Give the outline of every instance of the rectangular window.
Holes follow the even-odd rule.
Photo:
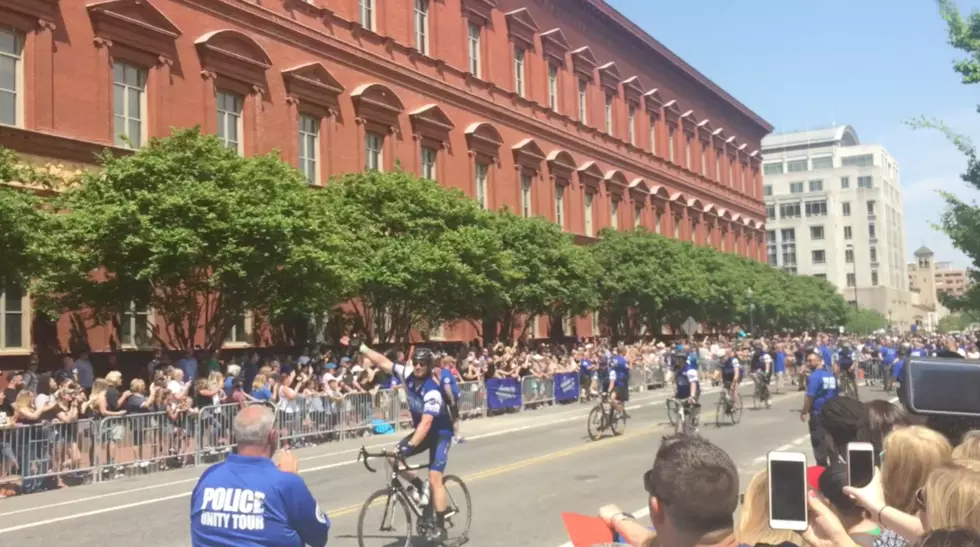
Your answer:
[[[856,281],[855,274],[853,273],[847,273],[846,276],[846,281],[847,287],[855,287],[856,285]]]
[[[811,252],[812,264],[824,264],[826,261],[825,250],[813,250]]]
[[[700,174],[703,176],[707,176],[707,170],[706,147],[704,142],[701,142],[700,151]]]
[[[369,132],[365,132],[365,170],[372,170],[383,171],[383,137],[375,133]]]
[[[727,180],[729,186],[733,186],[735,182],[733,162],[731,158],[729,158],[728,169],[728,182]]]
[[[594,193],[585,193],[584,208],[584,220],[585,234],[591,238],[594,234],[593,222],[594,216],[593,206],[594,202]]]
[[[871,282],[872,286],[877,286],[879,283],[878,272],[876,271],[872,271],[871,274]]]
[[[764,197],[768,197],[773,195],[773,192],[772,185],[764,185]]]
[[[825,238],[824,227],[822,226],[810,226],[810,236],[812,240],[822,240]]]
[[[767,260],[769,265],[774,266],[778,266],[778,253],[776,237],[776,232],[770,229],[767,233]]]
[[[867,212],[870,215],[874,215],[876,212],[876,203],[874,200],[870,200],[866,202]]]
[[[857,184],[858,188],[864,188],[868,189],[873,188],[873,176],[859,176],[857,180]]]
[[[359,10],[359,22],[361,26],[369,30],[374,30],[373,21],[374,21],[373,4],[374,0],[358,0]]]
[[[605,132],[610,135],[614,134],[613,133],[613,98],[611,94],[607,93],[605,96],[604,117],[605,117]]]
[[[823,200],[820,201],[814,201],[806,202],[805,207],[806,217],[820,216],[827,216],[827,202]]]
[[[851,248],[847,249],[845,249],[845,263],[846,263],[850,264],[854,262],[854,250]]]
[[[811,160],[812,170],[825,169],[829,169],[833,168],[833,156],[827,156],[823,157],[812,158]]]
[[[872,263],[878,262],[877,251],[876,247],[872,245],[869,249],[869,258]]]
[[[471,74],[477,77],[481,77],[481,27],[471,22],[468,25],[468,44],[469,70]]]
[[[564,230],[565,226],[564,205],[565,187],[561,185],[555,187],[555,214],[556,224]]]
[[[656,208],[654,208],[654,229],[655,233],[660,234],[661,232],[661,226],[663,218],[661,212]]]
[[[20,287],[10,283],[0,295],[0,334],[0,349],[17,349],[26,347],[24,332],[24,315],[25,311],[23,307],[24,294]]]
[[[476,200],[482,209],[487,209],[488,205],[487,192],[489,167],[484,164],[477,163],[475,166],[475,190]]]
[[[514,91],[521,97],[525,97],[525,51],[519,47],[515,47],[514,52]]]
[[[668,158],[670,162],[675,163],[675,129],[673,125],[668,126]]]
[[[808,182],[809,192],[823,192],[823,180],[812,180]]]
[[[715,167],[714,176],[717,181],[721,182],[721,158],[722,154],[720,150],[715,149]]]
[[[634,230],[638,229],[642,224],[642,220],[643,206],[637,203],[634,207]]]
[[[849,181],[849,177],[841,177],[840,180],[840,187],[842,190],[849,189],[850,187]]]
[[[619,199],[615,197],[610,198],[610,225],[613,229],[617,230],[619,229],[618,214],[619,203]]]
[[[525,218],[529,218],[532,214],[532,186],[531,182],[532,180],[530,176],[522,173],[521,178],[521,203],[522,213]]]
[[[767,214],[767,218],[768,220],[772,220],[776,219],[776,210],[775,205],[767,205],[766,208]]]
[[[628,108],[628,138],[631,145],[635,145],[635,108],[632,104]]]
[[[0,28],[0,125],[20,126],[22,115],[20,105],[23,85],[21,73],[22,67],[22,55],[23,41],[20,35],[10,30]]]
[[[317,162],[319,154],[318,138],[320,123],[320,119],[312,116],[300,114],[299,119],[299,126],[298,130],[299,140],[299,164],[300,170],[309,184],[317,184],[319,181]]]
[[[814,277],[820,279],[826,280],[827,279],[827,275],[825,274],[815,274]]]
[[[137,306],[136,302],[130,302],[128,309],[120,315],[119,336],[120,345],[124,346],[140,348],[149,346],[152,341],[152,334],[150,322],[150,311],[142,306]]]
[[[559,112],[558,104],[559,106],[558,95],[558,68],[553,64],[549,64],[549,78],[548,82],[549,96],[549,104],[551,109],[556,112]]]
[[[578,105],[579,121],[584,124],[588,124],[587,113],[587,89],[588,83],[584,80],[579,80],[578,85]]]
[[[784,164],[781,162],[763,163],[763,175],[769,175],[782,174],[784,171]]]
[[[877,238],[876,233],[876,227],[874,223],[869,223],[868,225],[868,229],[869,239],[875,239]]]
[[[795,229],[782,229],[780,234],[783,243],[795,243]]]
[[[436,150],[428,147],[421,147],[421,177],[430,180],[437,180],[436,170],[437,152]]]
[[[851,211],[850,202],[842,202],[842,215],[845,216],[849,216],[851,215]]]
[[[808,169],[808,159],[800,159],[798,160],[789,160],[787,163],[787,172],[793,173],[794,172],[806,172]]]
[[[782,256],[782,261],[783,267],[795,273],[795,267],[797,263],[796,257],[795,234],[795,229],[782,229],[780,234],[782,242],[781,248]]]
[[[225,343],[232,343],[239,344],[247,342],[246,323],[245,313],[239,316],[234,318],[232,327],[229,331],[225,341]]]
[[[428,54],[428,20],[429,0],[415,0],[414,16],[415,46],[418,51],[423,54]]]
[[[802,193],[804,190],[804,182],[791,182],[790,185],[790,192],[795,194],[796,193]]]
[[[691,153],[692,143],[692,139],[690,136],[686,136],[685,141],[685,166],[689,171],[692,167],[692,158]]]
[[[242,154],[243,149],[240,137],[242,130],[242,112],[243,100],[241,96],[229,92],[217,91],[217,138],[225,147],[235,150]]]
[[[851,240],[852,238],[852,227],[850,226],[845,226],[844,229],[844,239],[847,240]]]
[[[144,96],[146,80],[146,71],[138,67],[116,61],[113,66],[114,118],[114,138],[116,146],[128,148],[140,148],[143,142],[143,126]]]
[[[873,154],[867,154],[865,155],[849,156],[841,158],[841,166],[851,166],[866,167],[873,166]]]
[[[655,155],[657,154],[656,122],[656,117],[651,115],[649,119],[649,132],[650,152]]]
[[[800,203],[788,203],[786,204],[781,204],[779,210],[779,214],[780,218],[786,219],[791,218],[797,218],[801,217],[801,207]]]

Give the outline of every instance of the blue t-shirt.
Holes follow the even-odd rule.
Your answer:
[[[251,395],[255,399],[264,401],[272,399],[272,393],[268,386],[263,386],[258,389],[253,391]]]
[[[774,371],[778,373],[781,372],[785,372],[786,360],[786,353],[783,351],[776,351],[775,356]]]
[[[700,387],[698,373],[696,367],[688,365],[675,375],[675,397],[679,399],[684,399],[689,398],[700,391]]]
[[[613,357],[611,366],[612,370],[611,376],[614,380],[617,387],[624,387],[628,386],[629,378],[629,366],[625,357],[621,355],[617,355]]]
[[[819,414],[826,402],[838,395],[838,391],[837,380],[833,373],[825,368],[819,368],[810,373],[807,382],[807,394],[812,400],[812,405],[811,407],[813,414]]]
[[[825,345],[819,345],[819,351],[825,365],[828,367],[832,366],[833,362],[833,356],[831,351],[829,347]]]
[[[449,369],[441,369],[440,380],[443,387],[449,386],[454,399],[458,401],[460,392],[458,383],[456,378]]]
[[[883,346],[880,350],[882,361],[885,365],[892,365],[896,359],[896,354],[895,350],[889,347]]]
[[[905,359],[897,359],[893,365],[891,370],[893,378],[901,383],[903,369],[905,364]]]
[[[403,382],[406,388],[407,401],[412,418],[413,426],[417,427],[421,421],[423,415],[431,415],[433,419],[429,434],[447,435],[452,436],[453,432],[453,426],[452,419],[447,406],[444,402],[440,385],[430,375],[420,379],[415,377],[411,369],[403,365],[395,364],[393,368],[394,375],[399,377]]]
[[[269,458],[229,454],[226,461],[212,466],[201,476],[192,494],[190,510],[192,546],[197,547],[262,547],[272,545],[286,547],[322,547],[327,544],[330,522],[316,502],[300,475],[280,471]]]
[[[587,376],[591,373],[592,362],[587,359],[581,359],[579,363],[580,373]]]

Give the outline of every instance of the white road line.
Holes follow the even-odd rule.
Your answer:
[[[192,493],[188,491],[177,494],[148,499],[137,502],[117,505],[83,513],[71,514],[0,529],[0,535],[17,531],[100,514],[128,509],[188,496]],[[50,508],[111,497],[153,489],[196,482],[199,478],[192,478],[155,485],[81,498],[4,513],[0,513],[0,517],[28,512],[41,511]],[[534,423],[523,426],[467,437],[469,441],[478,440],[545,427],[582,419],[584,415],[578,415],[565,418]],[[344,461],[300,470],[300,475],[358,463],[347,459]],[[666,400],[657,400],[627,406],[627,410],[663,405]],[[360,451],[359,448],[332,453],[335,455]],[[390,443],[372,445],[368,448],[390,447]],[[712,392],[706,389],[705,393]]]

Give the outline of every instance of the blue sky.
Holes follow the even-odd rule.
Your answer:
[[[930,224],[938,221],[944,203],[935,191],[944,189],[972,199],[975,192],[959,179],[966,161],[942,136],[930,131],[913,131],[902,122],[920,115],[941,118],[957,130],[980,141],[980,116],[976,110],[980,97],[980,85],[964,86],[952,69],[952,62],[961,56],[948,45],[946,31],[933,0],[605,0],[685,60],[770,122],[778,133],[847,123],[852,125],[863,143],[882,144],[899,163],[905,206],[907,256],[924,243],[936,253],[938,260],[949,260],[964,268],[971,262]],[[980,0],[959,0],[961,11],[980,8]]]

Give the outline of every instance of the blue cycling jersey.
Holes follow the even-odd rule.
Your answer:
[[[396,363],[393,368],[395,375],[402,379],[406,388],[408,405],[412,418],[413,426],[417,427],[421,421],[423,415],[429,415],[434,418],[428,435],[453,435],[453,425],[451,415],[442,395],[442,391],[439,384],[430,375],[420,379],[415,377],[410,368]]]
[[[627,360],[621,355],[615,355],[612,360],[610,377],[614,380],[616,387],[627,387],[629,380],[629,366]]]
[[[443,387],[449,386],[454,399],[458,401],[460,392],[458,383],[456,377],[449,369],[443,368],[441,371],[440,380]]]
[[[326,546],[330,524],[328,518],[321,510],[301,477],[295,474],[280,471],[269,458],[230,454],[225,462],[212,465],[200,478],[191,496],[191,538],[193,547],[302,547],[306,545],[321,547]]]
[[[675,397],[679,399],[687,399],[700,392],[700,386],[697,368],[689,364],[675,375]],[[692,391],[692,385],[694,388]]]

